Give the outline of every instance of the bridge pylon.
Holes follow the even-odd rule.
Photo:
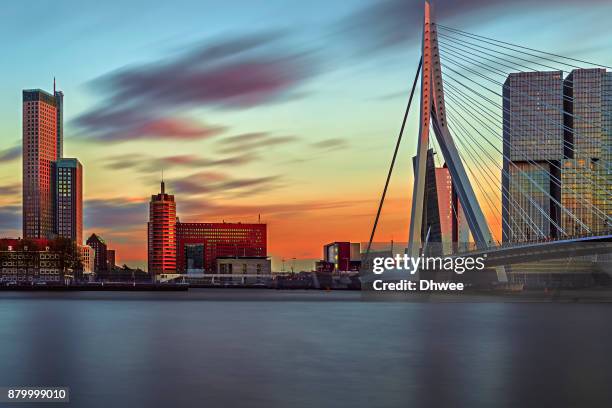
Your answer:
[[[442,72],[438,45],[437,30],[432,17],[431,4],[426,0],[424,18],[422,40],[422,60],[419,131],[417,152],[414,169],[414,179],[409,236],[407,252],[410,257],[418,257],[422,245],[421,238],[425,184],[427,151],[429,147],[429,131],[431,125],[445,161],[447,165],[461,205],[464,211],[468,225],[478,249],[486,249],[494,244],[491,233],[482,210],[479,204],[447,124],[444,95]],[[498,272],[498,281],[508,281],[505,272],[502,267]]]

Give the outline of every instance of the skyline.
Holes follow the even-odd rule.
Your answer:
[[[65,148],[67,157],[79,157],[85,168],[85,236],[97,231],[118,250],[119,262],[141,267],[146,261],[146,223],[148,198],[156,189],[161,169],[165,170],[169,193],[177,195],[177,209],[182,221],[255,221],[260,213],[269,226],[270,254],[275,257],[320,258],[322,245],[336,240],[361,241],[366,240],[405,102],[410,79],[416,67],[420,34],[417,24],[413,39],[389,45],[386,51],[370,52],[364,44],[352,47],[356,54],[327,60],[320,57],[349,39],[342,35],[322,51],[308,51],[312,42],[304,33],[281,34],[270,32],[257,36],[239,35],[216,43],[196,46],[186,37],[143,45],[141,39],[116,44],[115,62],[107,61],[94,69],[87,61],[77,74],[73,66],[56,73],[59,88],[65,93]],[[0,99],[0,114],[3,136],[0,146],[0,175],[3,197],[0,224],[4,237],[20,229],[20,151],[15,155],[16,142],[21,136],[19,98],[22,89],[41,87],[49,90],[45,76],[62,69],[41,64],[35,72],[12,73],[10,63],[0,82],[5,94],[15,97]],[[406,240],[410,195],[408,184],[413,145],[403,149],[377,240]],[[599,49],[576,52],[578,44],[546,44],[550,32],[515,41],[576,56],[585,55],[604,64],[611,61]],[[466,22],[473,30],[501,38],[508,37],[509,17],[500,18],[496,24],[473,24],[473,16]],[[593,9],[564,8],[577,20],[609,8],[602,2],[592,1]],[[191,75],[209,85],[206,92],[189,92]],[[336,5],[338,18],[360,12]],[[192,30],[190,37],[216,37],[203,29]],[[214,88],[214,82],[228,80],[237,87]],[[440,21],[461,27],[461,19],[440,17]],[[160,81],[177,73],[171,88]],[[124,180],[131,190],[116,188],[116,180]],[[595,23],[587,27],[576,24],[584,32],[597,30]],[[566,34],[559,28],[555,34],[580,37],[576,30]],[[420,7],[414,7],[414,20],[421,20]],[[530,18],[514,16],[526,27]],[[329,24],[329,18],[319,17],[318,25]],[[177,44],[192,44],[185,49],[176,52]],[[100,98],[82,84],[91,84]],[[298,47],[282,46],[291,39]],[[152,117],[142,117],[143,111],[153,111]],[[8,59],[16,52],[9,46]],[[412,119],[408,135],[414,135]],[[298,20],[313,16],[305,12]],[[183,68],[195,64],[194,72]],[[334,106],[334,116],[325,116]],[[492,13],[490,7],[480,13]],[[151,98],[160,104],[151,106]],[[399,50],[400,56],[389,54]]]

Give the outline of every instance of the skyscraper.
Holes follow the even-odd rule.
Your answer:
[[[165,184],[162,179],[160,193],[151,196],[148,227],[148,270],[150,274],[154,275],[166,273],[176,273],[176,204],[174,200],[174,196],[165,193]]]
[[[573,214],[561,213],[561,226],[568,235],[585,235],[589,230],[592,235],[602,235],[610,232],[612,227],[605,217],[612,217],[612,201],[609,194],[612,189],[612,174],[610,167],[612,140],[612,72],[608,72],[604,69],[575,69],[564,80],[564,99],[565,151],[561,172],[562,179],[561,194],[561,204]]]
[[[545,238],[558,238],[569,236],[602,235],[612,230],[609,220],[612,215],[612,201],[609,193],[612,187],[612,174],[610,170],[612,135],[612,74],[602,69],[575,69],[564,80],[561,71],[511,73],[504,84],[504,113],[503,134],[504,150],[502,184],[503,242],[519,242]]]
[[[59,236],[70,239],[81,245],[83,241],[83,214],[82,197],[83,193],[82,172],[82,164],[75,158],[64,158],[57,161],[55,167],[55,224],[56,232]]]
[[[559,164],[563,156],[563,74],[561,71],[533,72],[510,73],[503,86],[503,161],[502,184],[502,238],[504,242],[524,242],[546,237],[555,237],[557,233],[558,206]]]
[[[58,121],[57,100],[55,96],[39,89],[23,90],[23,123],[22,128],[23,146],[23,234],[25,238],[51,238],[54,234],[54,182],[53,171],[54,163],[57,159],[57,141],[58,136],[57,129]]]

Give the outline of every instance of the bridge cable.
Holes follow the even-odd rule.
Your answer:
[[[481,39],[480,41],[486,42],[485,40],[493,41],[502,44],[508,45],[517,48],[524,49],[542,54],[548,55],[573,61],[577,62],[584,63],[605,68],[612,69],[612,67],[579,59],[574,58],[548,52],[503,41],[471,33],[454,28],[438,24],[435,24],[436,26],[446,30],[454,32],[460,35],[471,37],[475,37]],[[573,66],[577,68],[581,68],[568,63],[565,63],[565,65]],[[540,58],[544,58],[545,57],[535,55]],[[502,47],[501,44],[497,46]],[[563,62],[555,61],[561,63]]]
[[[545,236],[544,232],[540,230],[538,226],[529,215],[512,196],[509,190],[508,191],[502,183],[501,187],[502,195],[505,193],[508,200],[515,210],[518,208],[518,212],[522,212],[521,216],[527,221],[526,223],[529,228],[534,232],[536,236]],[[455,118],[454,110],[452,106],[448,113],[452,123],[457,125],[461,128],[462,132],[457,131],[456,135],[461,135],[468,138],[478,146],[482,152],[484,152],[492,161],[495,166],[504,174],[508,175],[508,172],[501,167],[497,162],[493,160],[488,152],[476,139],[471,136],[469,131]],[[530,196],[525,193],[519,184],[518,187],[521,193],[529,200]],[[455,100],[450,93],[449,93],[450,100]],[[460,138],[457,139],[462,143]],[[527,238],[523,233],[525,239]]]
[[[593,208],[593,213],[597,215],[601,219],[607,222],[609,222],[612,218],[608,216],[602,211],[597,207],[594,204],[590,203],[588,199],[584,199],[584,203],[585,202]],[[539,168],[546,171],[537,161],[528,159],[527,154],[523,153],[517,148],[513,146],[506,141],[502,140],[506,146],[512,149],[513,148],[524,156],[525,156],[526,161],[531,163],[535,165]],[[558,177],[551,175],[551,177],[557,186],[561,188],[561,181]],[[451,79],[456,82],[460,83],[460,84],[470,90],[474,93],[478,93],[471,88],[466,86],[459,81],[452,77],[447,75]],[[553,163],[549,160],[543,160],[549,162],[549,164],[558,169],[561,170],[561,168]],[[458,90],[457,91],[463,95],[466,101],[470,101],[470,98],[462,92]],[[490,113],[488,117],[491,123],[495,123],[498,127],[499,125],[492,119]],[[578,196],[580,195],[577,192],[570,188],[567,188]],[[483,125],[487,127],[491,130],[494,135],[495,131],[489,126]],[[466,102],[469,103],[475,110],[474,104],[470,102]],[[484,113],[481,109],[479,114],[484,115]],[[510,157],[503,156],[510,161]],[[522,122],[522,118],[518,117],[517,118]],[[508,113],[505,108],[504,112]],[[598,212],[602,215],[596,214]],[[532,127],[537,128],[532,125]],[[452,68],[448,68],[452,70]]]
[[[366,263],[369,262],[369,255],[372,243],[377,227],[388,188],[397,156],[403,135],[404,131],[417,83],[423,60],[421,55],[418,65],[408,101],[398,136],[385,184],[378,207],[377,212],[370,236],[366,252],[365,259]]]
[[[499,96],[505,99],[503,96],[476,82],[472,79],[465,76],[460,73],[452,68],[447,66],[447,68],[468,80],[475,83],[475,84],[480,86],[488,90],[493,93],[497,96]],[[447,74],[447,77],[449,77],[455,81],[462,84],[462,85],[474,93],[478,93],[472,89],[472,88],[465,85],[455,79],[451,77]],[[596,210],[603,214],[603,212],[596,207],[594,207]],[[605,216],[609,219],[610,217]],[[493,133],[495,133],[494,130]],[[509,157],[508,160],[510,160]]]
[[[523,171],[511,161],[509,163],[514,166],[524,176],[538,189],[550,199],[558,205],[571,216],[582,225],[583,225],[586,230],[590,232],[590,230],[574,215],[566,209],[553,197],[548,193],[537,183],[527,174]],[[530,198],[532,202],[553,225],[563,231],[561,227],[556,224],[556,223],[541,207]],[[504,155],[495,145],[482,135],[482,133],[470,122],[465,122],[484,138],[482,139],[486,141],[501,154]],[[482,125],[490,129],[491,128],[487,126],[478,118],[474,118]],[[455,102],[461,106],[461,108],[466,109],[464,105],[457,101]]]

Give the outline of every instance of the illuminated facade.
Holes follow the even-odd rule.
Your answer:
[[[612,188],[612,174],[610,167],[612,140],[612,74],[603,69],[575,69],[564,80],[560,71],[514,73],[509,75],[504,86],[504,173],[501,181],[508,194],[503,200],[503,242],[522,242],[545,238],[558,238],[569,236],[602,235],[611,232],[612,203],[609,192]]]
[[[151,196],[149,211],[148,234],[147,240],[148,246],[148,271],[152,274],[169,274],[176,273],[177,267],[176,244],[177,246],[176,233],[176,204],[174,200],[174,196],[165,193],[165,185],[162,180],[160,193]]]
[[[220,257],[267,257],[267,224],[219,223],[186,223],[178,221],[176,225],[176,268],[178,273],[212,273],[215,269],[215,260]]]
[[[612,141],[612,73],[602,69],[578,69],[573,71],[565,78],[565,147],[565,157],[562,164],[561,204],[573,213],[575,217],[563,213],[561,217],[561,226],[567,234],[575,236],[588,234],[601,235],[611,232],[612,226],[606,217],[612,217],[612,201],[609,196],[612,189],[612,172],[610,168]]]
[[[57,159],[57,145],[58,135],[57,130],[58,118],[56,97],[39,89],[23,90],[23,122],[22,126],[23,138],[23,237],[28,238],[51,238],[54,234],[54,180],[53,173],[54,163]]]
[[[95,267],[95,250],[91,247],[87,245],[79,246],[80,252],[81,260],[83,267],[83,273],[88,274],[93,274]]]
[[[504,242],[528,242],[551,236],[554,232],[554,225],[550,222],[556,218],[550,215],[556,211],[556,205],[549,195],[558,196],[556,185],[551,178],[551,166],[546,163],[539,163],[535,164],[524,162],[516,162],[507,168],[509,182],[506,187],[508,194],[504,199],[503,212],[504,219],[503,224],[504,231],[503,238]]]
[[[58,159],[55,166],[55,223],[56,233],[62,237],[71,239],[80,245],[83,241],[83,207],[82,203],[83,197],[82,166],[80,162],[74,158],[66,158],[64,159]]]
[[[559,190],[558,186],[559,164],[563,157],[564,151],[563,112],[563,74],[560,70],[548,72],[533,72],[511,73],[503,85],[503,132],[502,213],[502,241],[507,242],[525,242],[557,236]]]
[[[323,250],[323,261],[328,264],[333,265],[333,271],[355,271],[359,270],[361,260],[360,245],[359,243],[344,242],[335,242],[324,245]]]
[[[0,282],[14,282],[19,284],[41,282],[53,284],[64,283],[68,276],[62,264],[62,254],[58,251],[54,250],[51,242],[46,239],[33,239],[29,240],[13,239],[0,239]]]

